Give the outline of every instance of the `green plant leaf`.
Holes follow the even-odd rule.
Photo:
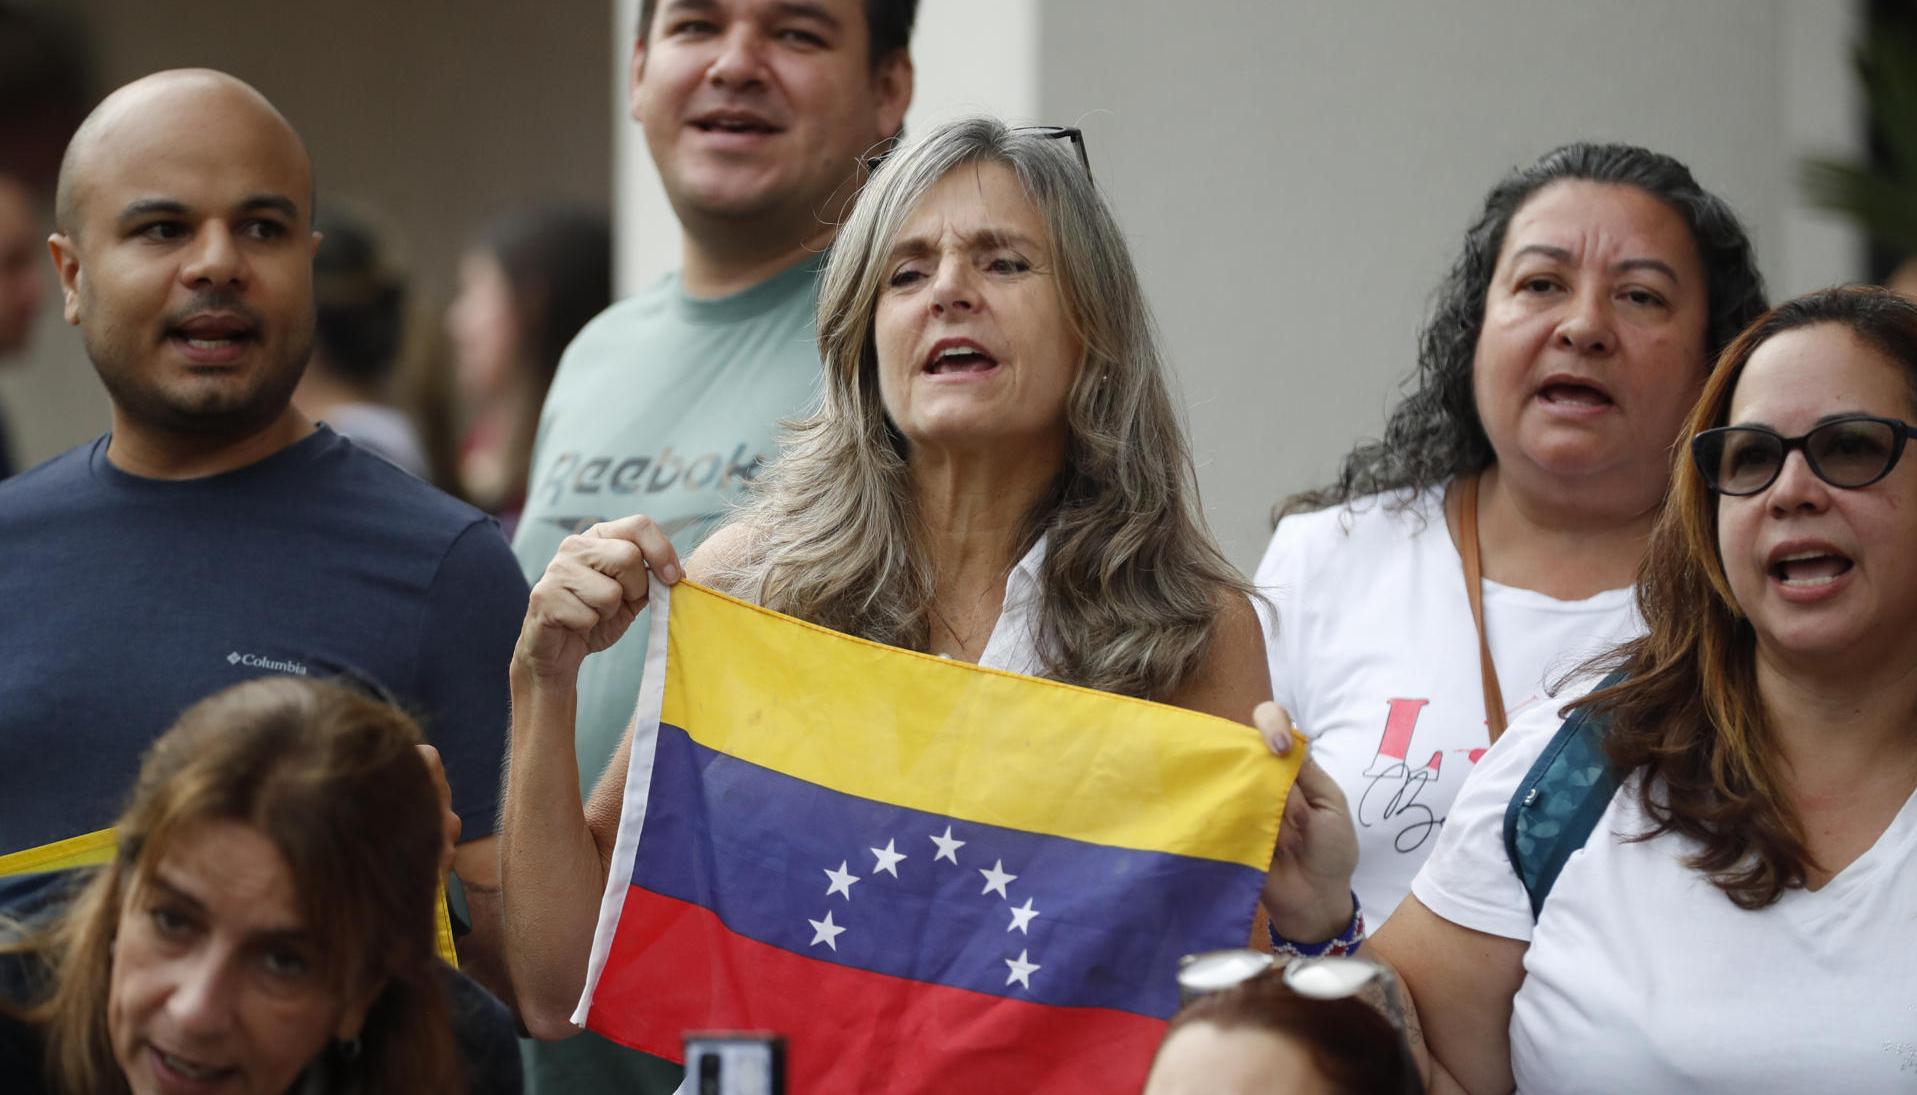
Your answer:
[[[1854,69],[1866,96],[1875,136],[1885,154],[1883,165],[1811,157],[1803,163],[1801,180],[1807,200],[1814,206],[1845,215],[1876,241],[1908,253],[1917,253],[1917,38],[1908,33],[1879,33],[1869,36],[1854,52]]]
[[[1857,70],[1866,92],[1874,129],[1889,155],[1893,176],[1917,184],[1917,44],[1902,36],[1881,35],[1872,38],[1858,50]]]
[[[1917,252],[1917,186],[1853,164],[1829,160],[1810,160],[1804,165],[1803,186],[1812,205],[1848,215],[1868,234],[1878,241],[1909,252]]]

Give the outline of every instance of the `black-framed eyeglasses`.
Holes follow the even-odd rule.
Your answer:
[[[1863,488],[1885,477],[1896,465],[1909,438],[1917,435],[1917,428],[1900,420],[1864,415],[1849,415],[1825,421],[1803,435],[1789,438],[1762,426],[1730,426],[1700,432],[1691,441],[1692,458],[1707,487],[1718,494],[1744,497],[1765,490],[1778,478],[1790,452],[1802,449],[1811,472],[1824,482],[1842,489]]]
[[[1034,135],[1042,139],[1065,139],[1070,140],[1089,181],[1092,177],[1087,148],[1082,130],[1076,127],[1047,125],[1013,127],[1012,132]],[[884,153],[866,158],[865,163],[869,174],[875,172],[896,147],[896,143]]]

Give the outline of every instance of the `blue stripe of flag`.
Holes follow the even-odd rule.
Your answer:
[[[930,814],[841,793],[705,748],[676,726],[660,725],[645,823],[631,883],[712,910],[734,933],[818,959],[895,976],[1048,1004],[1112,1008],[1164,1019],[1177,1007],[1175,976],[1179,956],[1199,950],[1244,945],[1261,877],[1241,865],[1118,848]],[[988,869],[1014,875],[1003,896],[986,892]],[[906,857],[895,864],[897,877],[875,870],[887,845]],[[957,863],[936,857],[949,825]],[[1013,930],[1014,913],[1028,902],[1034,912],[1023,931]],[[840,865],[856,880],[829,894]],[[1029,988],[1012,977],[1026,963]]]

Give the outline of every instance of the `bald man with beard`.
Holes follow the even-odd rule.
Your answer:
[[[493,521],[300,415],[290,402],[313,342],[313,172],[300,137],[256,90],[220,72],[187,70],[154,74],[113,92],[81,126],[62,160],[52,251],[65,306],[112,401],[111,432],[0,484],[0,605],[0,753],[0,854],[86,833],[108,825],[148,743],[195,700],[245,678],[275,673],[321,676],[347,671],[380,684],[421,721],[443,759],[463,833],[455,858],[475,929],[463,951],[476,975],[495,968],[498,931],[495,805],[507,720],[507,667],[525,608],[528,587]]]

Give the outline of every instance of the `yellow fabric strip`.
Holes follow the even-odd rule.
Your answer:
[[[62,870],[108,863],[116,854],[113,829],[104,829],[90,833],[0,856],[0,877]]]
[[[435,943],[437,953],[444,961],[455,969],[459,968],[459,963],[453,930],[444,890],[443,884],[438,893],[438,898],[435,904]]]
[[[115,853],[114,830],[106,829],[0,856],[0,878],[16,875],[56,871],[103,864],[111,861]],[[436,904],[435,933],[437,954],[456,969],[458,961],[450,917],[442,886]]]
[[[1239,863],[1263,871],[1270,862],[1283,801],[1305,751],[1276,759],[1249,726],[1181,709],[976,666],[861,640],[765,610],[683,581],[671,588],[668,658],[661,718],[709,748],[844,793],[940,815],[1107,845]]]

